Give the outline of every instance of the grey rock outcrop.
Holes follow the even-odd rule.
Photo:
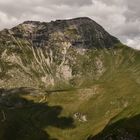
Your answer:
[[[32,46],[37,47],[55,46],[59,45],[63,43],[69,43],[71,47],[84,48],[103,48],[101,47],[109,48],[120,42],[118,39],[112,36],[107,32],[101,26],[91,19],[86,17],[80,17],[82,18],[78,18],[66,20],[60,20],[52,21],[48,23],[46,22],[30,21],[26,21],[23,23],[11,29],[10,30],[6,29],[0,32],[0,44],[4,45],[5,46],[10,46],[17,45],[17,41],[24,45],[26,44],[26,45],[30,43]]]

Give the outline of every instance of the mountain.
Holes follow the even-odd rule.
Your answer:
[[[58,44],[64,43],[68,43],[73,47],[91,48],[98,47],[102,47],[109,48],[113,46],[115,45],[113,44],[119,43],[119,40],[108,33],[99,25],[94,21],[89,18],[83,17],[85,18],[79,18],[67,20],[60,20],[54,21],[47,23],[47,22],[27,21],[9,30],[3,30],[0,34],[1,39],[0,42],[5,45],[5,43],[6,40],[8,44],[6,44],[7,45],[11,45],[16,44],[11,37],[12,36],[19,41],[23,43],[27,43],[29,42],[35,47],[43,47]]]
[[[33,21],[27,21],[11,29],[5,29],[0,32],[0,105],[0,140],[140,140],[140,125],[139,127],[140,118],[140,52],[122,44],[118,39],[112,36],[93,20],[83,17],[85,18],[79,18],[67,20],[61,20],[53,21],[49,23]]]

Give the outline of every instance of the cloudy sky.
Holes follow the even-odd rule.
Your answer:
[[[49,21],[57,19],[63,19],[79,17],[86,16],[91,18],[97,22],[105,28],[108,32],[117,37],[123,42],[135,48],[140,49],[140,0],[0,0],[0,31],[4,28],[9,28],[27,20],[36,20],[49,22]]]

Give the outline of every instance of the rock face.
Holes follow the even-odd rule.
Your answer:
[[[99,25],[94,21],[89,18],[85,17],[81,17],[83,18],[79,18],[67,20],[58,20],[49,22],[49,23],[45,22],[31,21],[27,21],[9,30],[6,29],[0,32],[0,44],[8,46],[15,45],[17,44],[17,42],[24,44],[32,44],[32,46],[37,47],[43,47],[64,44],[69,44],[69,46],[80,48],[103,48],[101,47],[109,48],[113,46],[118,43],[119,43],[119,40],[108,33]]]

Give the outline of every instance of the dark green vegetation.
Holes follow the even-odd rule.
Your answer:
[[[24,96],[28,95],[28,97],[31,91],[33,95],[33,89],[25,88],[19,88],[15,89],[11,89],[7,90],[3,89],[0,90],[2,95],[4,95],[5,96],[1,96],[0,105],[1,113],[0,134],[0,139],[3,140],[52,140],[56,140],[58,139],[53,138],[44,130],[48,127],[54,127],[62,129],[70,128],[74,127],[73,123],[73,119],[70,117],[66,117],[60,116],[62,110],[62,106],[50,106],[46,103],[48,102],[43,103],[39,103],[35,102],[32,100],[27,100],[21,96],[25,95]],[[39,96],[35,95],[36,96],[39,98]]]
[[[139,127],[140,121],[140,115],[137,115],[129,118],[125,118],[117,121],[118,122],[112,123],[112,122],[114,118],[110,121],[110,123],[103,129],[104,130],[97,135],[95,136],[90,136],[89,135],[88,140],[97,140],[104,139],[102,140],[110,139],[112,140],[121,139],[119,138],[123,139],[127,139],[134,140],[132,139],[139,140],[140,136],[140,125]]]
[[[71,39],[77,37],[77,30],[80,35],[84,32],[80,31],[81,27],[76,30],[67,28],[66,24],[63,24],[59,21],[52,23],[56,25],[55,28],[59,27],[57,31],[49,41],[49,47],[36,48],[32,47],[32,43],[15,37],[12,33],[9,38],[10,40],[14,40],[15,44],[11,44],[8,46],[1,45],[0,48],[0,105],[0,140],[139,140],[140,138],[140,57],[140,52],[123,45],[117,41],[113,46],[105,47],[77,47],[71,46]],[[71,21],[69,22],[78,25],[82,22],[80,18],[80,22]],[[60,30],[61,26],[66,26],[65,32]],[[87,20],[83,22],[86,24]],[[116,38],[112,38],[112,41]]]

